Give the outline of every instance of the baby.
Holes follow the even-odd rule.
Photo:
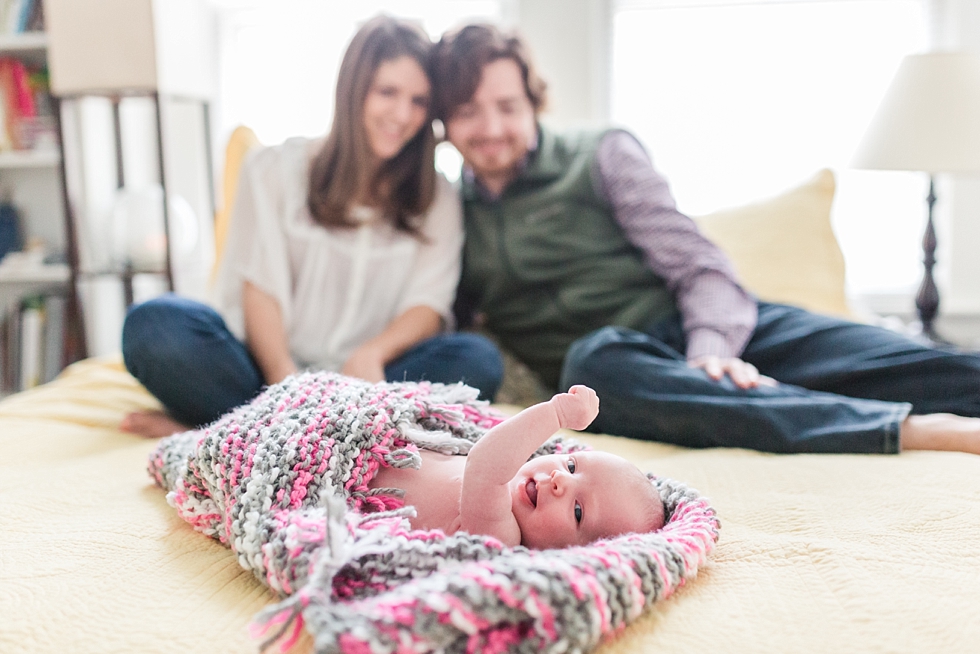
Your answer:
[[[549,400],[526,409],[489,430],[464,458],[421,450],[421,469],[382,467],[368,486],[377,489],[402,489],[405,503],[414,506],[418,514],[411,522],[413,529],[442,529],[448,536],[458,531],[494,536],[508,546],[522,545],[535,549],[564,548],[632,532],[643,533],[657,530],[664,525],[664,507],[656,488],[644,473],[623,458],[603,452],[585,451],[544,456],[527,461],[534,451],[560,428],[585,429],[598,414],[598,396],[586,386],[575,386]]]

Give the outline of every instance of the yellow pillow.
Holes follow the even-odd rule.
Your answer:
[[[703,233],[729,255],[744,286],[763,300],[792,304],[817,312],[853,318],[846,299],[844,282],[845,272],[843,256],[831,227],[830,212],[835,190],[835,181],[832,171],[824,169],[806,183],[775,197],[741,207],[719,211],[694,219]]]

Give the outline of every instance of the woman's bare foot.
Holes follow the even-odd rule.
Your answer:
[[[900,442],[903,450],[939,450],[964,452],[980,454],[980,418],[969,418],[946,413],[908,416],[902,424],[900,431]]]
[[[161,411],[144,411],[131,413],[125,416],[119,426],[120,430],[138,435],[147,438],[160,438],[191,429],[190,427],[178,422]]]

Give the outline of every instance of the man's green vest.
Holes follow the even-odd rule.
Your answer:
[[[487,200],[470,181],[463,188],[466,240],[461,290],[487,318],[486,326],[506,348],[528,364],[550,387],[556,387],[565,353],[574,340],[600,327],[613,324],[642,330],[677,310],[661,279],[644,265],[640,251],[627,240],[615,219],[609,203],[598,194],[593,177],[596,149],[604,132],[588,132],[557,135],[541,128],[538,147],[522,171],[497,200]]]

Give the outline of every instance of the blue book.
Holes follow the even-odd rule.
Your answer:
[[[20,9],[20,13],[18,17],[17,30],[18,33],[26,32],[28,24],[34,5],[37,0],[24,0]]]
[[[19,214],[15,206],[9,202],[2,202],[0,205],[0,261],[8,252],[19,251],[23,248],[23,236],[20,223]]]

